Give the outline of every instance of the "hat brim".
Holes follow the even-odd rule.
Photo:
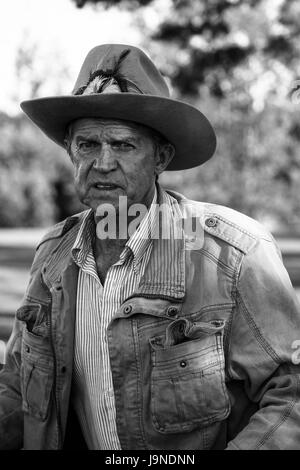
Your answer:
[[[198,109],[181,101],[157,96],[126,93],[115,93],[113,94],[71,95],[67,96],[39,98],[21,102],[21,108],[29,117],[48,137],[59,145],[64,147],[64,139],[67,126],[71,121],[82,118],[107,118],[131,121],[153,128],[162,134],[175,148],[175,157],[166,170],[181,170],[196,167],[207,161],[214,153],[216,146],[216,139],[214,131],[208,120]]]

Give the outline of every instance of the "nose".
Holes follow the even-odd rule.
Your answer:
[[[114,153],[110,147],[110,146],[105,143],[104,142],[99,153],[95,157],[93,163],[93,168],[94,168],[100,172],[107,173],[114,170],[117,166],[117,162]]]

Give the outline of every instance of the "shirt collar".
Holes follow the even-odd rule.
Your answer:
[[[149,246],[155,240],[155,247],[162,235],[157,233],[157,227],[160,227],[159,220],[159,207],[164,204],[165,208],[163,215],[165,224],[162,225],[169,231],[164,234],[163,240],[160,240],[159,245],[164,248],[160,255],[166,258],[166,263],[170,262],[169,258],[172,252],[177,249],[176,233],[176,225],[174,229],[174,202],[176,208],[178,206],[173,198],[158,186],[155,190],[152,202],[144,217],[141,221],[137,228],[126,243],[124,249],[121,254],[118,264],[123,264],[132,255],[134,269],[137,270],[145,252]],[[93,244],[95,240],[96,232],[93,211],[88,211],[83,220],[72,249],[72,257],[77,264],[82,267],[91,260],[89,255],[93,252]]]
[[[155,186],[154,196],[150,206],[137,228],[131,236],[125,245],[125,249],[122,253],[120,259],[125,251],[126,254],[126,248],[129,248],[133,256],[134,267],[137,268],[146,250],[152,242],[151,237],[156,223],[157,207],[157,190]]]
[[[73,259],[79,266],[83,266],[86,260],[87,255],[92,251],[92,245],[95,239],[95,226],[93,213],[92,209],[86,213],[82,222],[75,241],[71,250]]]
[[[123,264],[131,255],[133,258],[134,268],[137,268],[146,250],[151,242],[151,233],[156,222],[157,202],[157,191],[155,186],[154,196],[148,211],[134,232],[128,240],[120,256],[119,264]],[[95,224],[92,210],[88,211],[83,220],[72,249],[72,256],[74,260],[79,266],[83,266],[86,260],[87,256],[92,250],[92,245],[95,240]]]

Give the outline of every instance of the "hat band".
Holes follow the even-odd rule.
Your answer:
[[[104,93],[116,93],[125,92],[143,94],[137,85],[133,82],[127,79],[124,75],[120,73],[120,66],[126,56],[131,52],[127,49],[122,52],[118,59],[116,59],[113,68],[105,70],[101,69],[95,71],[91,73],[87,84],[81,87],[75,91],[74,95],[84,95]]]
[[[101,75],[97,75],[93,80],[89,81],[87,85],[81,87],[73,93],[76,95],[83,95],[107,93],[129,93],[144,94],[137,85],[133,82],[127,79],[123,78],[121,82],[113,77],[108,77]]]

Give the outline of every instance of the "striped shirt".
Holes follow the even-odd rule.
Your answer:
[[[109,269],[103,286],[99,278],[93,253],[93,243],[95,231],[95,226],[92,212],[88,211],[83,221],[72,249],[72,256],[79,269],[76,310],[74,365],[72,400],[86,441],[89,449],[116,450],[121,448],[116,429],[116,414],[112,379],[106,335],[107,327],[117,310],[128,296],[136,291],[151,255],[152,243],[149,233],[156,219],[156,204],[157,194],[156,192],[149,210],[143,219],[139,227],[128,240],[118,261]]]

